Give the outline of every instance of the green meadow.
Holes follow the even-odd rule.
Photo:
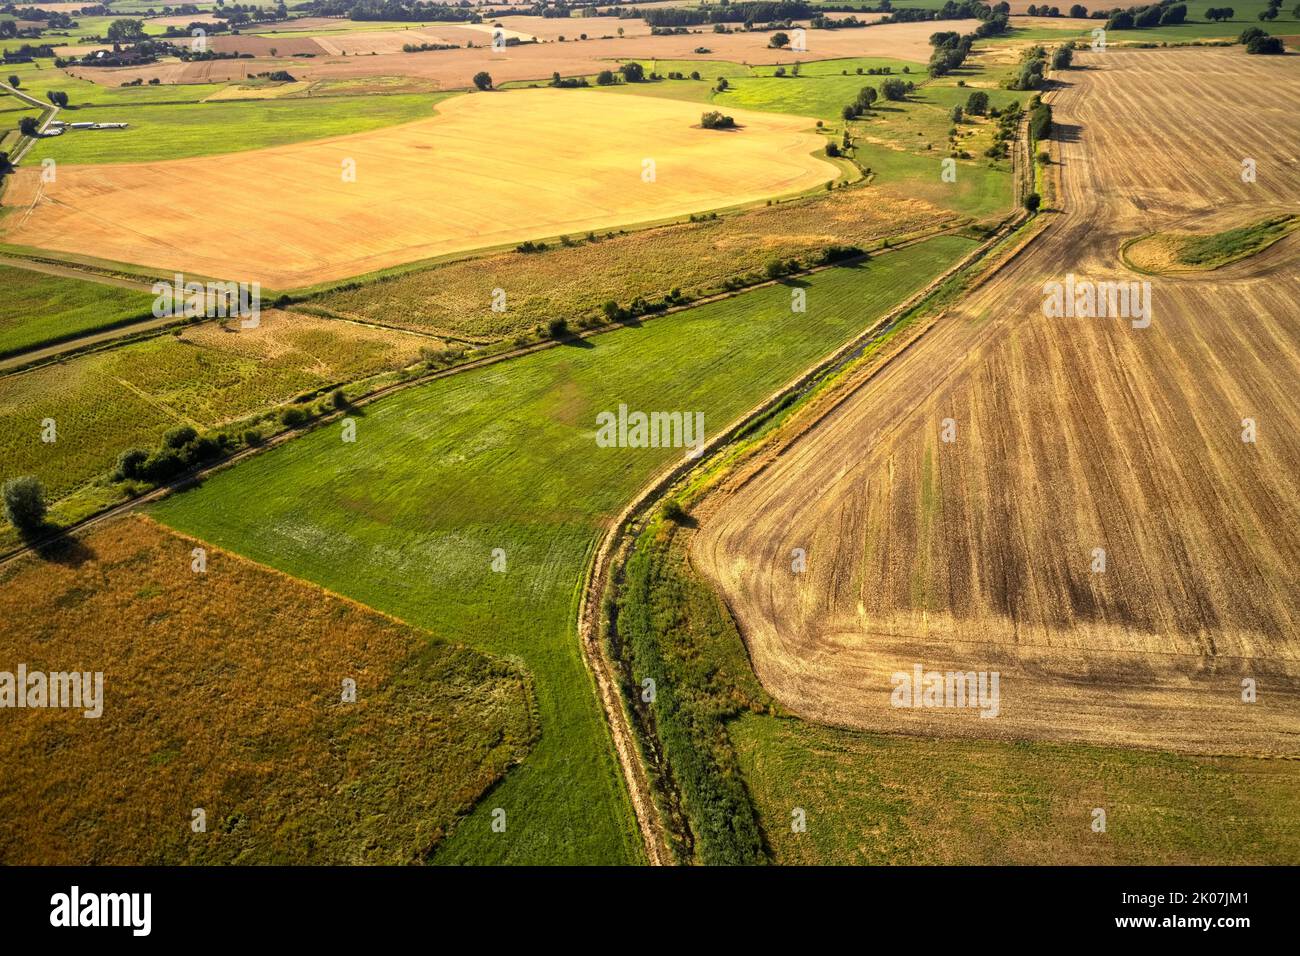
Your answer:
[[[524,762],[466,818],[434,858],[445,863],[631,863],[641,859],[635,824],[573,626],[582,576],[605,522],[658,470],[683,453],[672,449],[599,448],[595,442],[595,416],[625,403],[631,410],[704,412],[706,434],[715,432],[890,308],[973,247],[970,241],[949,235],[881,256],[862,266],[831,269],[802,280],[808,311],[792,312],[792,288],[780,284],[404,391],[356,412],[356,444],[345,444],[335,423],[213,476],[196,489],[167,499],[152,509],[161,521],[385,611],[434,633],[523,663],[533,677],[542,737]],[[492,832],[492,810],[506,811],[506,833]],[[495,548],[506,563],[502,573],[491,570]]]
[[[435,103],[450,94],[404,94],[360,99],[339,97],[281,100],[220,101],[200,103],[143,105],[119,112],[100,109],[64,113],[69,120],[89,119],[101,122],[125,121],[130,124],[127,130],[71,131],[59,137],[39,140],[27,157],[33,163],[51,157],[62,163],[88,164],[142,162],[230,153],[361,132],[432,117]]]
[[[7,266],[0,266],[0,287],[5,290],[0,299],[0,356],[28,349],[45,342],[64,339],[152,314],[153,297],[145,292],[65,278]]]

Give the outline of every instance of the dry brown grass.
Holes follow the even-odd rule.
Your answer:
[[[521,90],[450,98],[438,104],[437,117],[372,132],[219,156],[127,165],[61,166],[57,182],[42,185],[37,168],[13,175],[7,202],[31,209],[6,221],[6,241],[172,270],[262,283],[276,289],[294,288],[436,256],[571,231],[578,232],[649,221],[806,190],[836,177],[836,166],[812,154],[823,144],[807,118],[732,110],[741,130],[719,131],[699,128],[700,106],[656,97],[614,97],[591,91]],[[223,196],[220,223],[209,205],[192,201],[198,186]],[[641,179],[646,157],[657,164],[653,183]],[[342,180],[343,163],[355,162],[356,181]],[[502,131],[508,131],[514,148],[500,150]]]
[[[0,757],[6,770],[0,794],[0,860],[7,864],[286,863],[407,863],[421,860],[466,810],[525,753],[534,735],[529,691],[519,671],[465,648],[434,642],[427,635],[351,601],[211,547],[206,575],[191,572],[191,549],[200,544],[138,516],[104,526],[49,560],[29,558],[0,570],[5,626],[0,637],[0,668],[104,672],[104,710],[99,720],[64,710],[6,710]],[[192,809],[206,809],[207,833],[191,832]],[[356,680],[356,703],[340,703],[344,677]]]
[[[1239,157],[1252,156],[1264,170],[1284,170],[1300,146],[1300,121],[1285,105],[1300,95],[1295,59],[1247,57],[1237,50],[1084,53],[1054,98],[1063,207],[1040,240],[868,378],[808,433],[742,476],[695,541],[694,558],[728,596],[767,689],[802,715],[856,727],[978,737],[1035,737],[1202,752],[1300,754],[1300,594],[1294,572],[1300,561],[1300,330],[1295,321],[1300,284],[1291,240],[1212,274],[1152,280],[1153,323],[1143,330],[1116,319],[1047,319],[1042,312],[1043,284],[1066,276],[1135,281],[1117,257],[1122,240],[1229,207],[1269,210],[1298,200],[1296,178],[1277,174],[1242,183]],[[1000,670],[1003,714],[983,721],[973,711],[896,709],[889,706],[890,676],[916,663],[935,670]],[[1239,433],[1247,416],[1259,423],[1259,442],[1243,443]],[[808,573],[791,574],[790,551],[806,548]],[[1241,681],[1258,680],[1259,702],[1242,703]],[[938,440],[946,417],[958,423],[956,443]],[[1094,547],[1107,551],[1105,573],[1091,573]]]
[[[871,189],[851,189],[769,207],[765,206],[716,220],[651,229],[569,247],[556,245],[540,255],[511,252],[458,262],[328,295],[311,303],[342,315],[424,330],[450,336],[490,339],[516,334],[557,316],[573,321],[600,314],[603,303],[612,300],[626,306],[638,295],[654,302],[676,288],[694,297],[716,293],[727,278],[758,274],[771,259],[809,258],[833,244],[868,244],[930,228],[952,216],[925,202],[886,197]],[[491,311],[493,289],[507,290],[507,312]]]

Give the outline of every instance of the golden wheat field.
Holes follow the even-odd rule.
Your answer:
[[[609,228],[749,202],[819,186],[836,175],[836,166],[811,154],[823,143],[807,118],[733,110],[739,130],[701,129],[699,105],[651,97],[612,97],[591,91],[522,90],[457,97],[438,103],[438,116],[380,131],[214,157],[128,165],[60,166],[57,182],[43,185],[38,168],[16,173],[6,199],[21,211],[5,220],[4,241],[172,270],[293,288],[440,255],[565,233]],[[220,211],[201,199],[204,195],[222,195]]]
[[[428,635],[349,600],[133,516],[112,522],[41,557],[31,556],[0,568],[0,582],[7,599],[0,649],[7,671],[102,673],[101,716],[87,719],[82,710],[10,710],[0,744],[6,784],[0,788],[0,860],[7,864],[411,863],[421,861],[477,798],[525,754],[534,737],[528,689],[518,670],[465,648],[431,641]],[[206,549],[206,571],[196,573],[194,548]],[[344,679],[355,681],[355,700],[344,702]],[[204,830],[194,829],[195,809],[204,811]]]
[[[1229,210],[1257,219],[1300,202],[1293,157],[1300,151],[1300,69],[1295,58],[1248,57],[1238,49],[1085,53],[1052,94],[1060,206],[1042,235],[987,283],[922,330],[909,330],[890,360],[859,376],[844,400],[740,474],[710,503],[692,558],[720,588],[741,626],[758,673],[771,693],[805,717],[862,728],[977,737],[1048,738],[1203,752],[1300,754],[1300,588],[1295,587],[1300,548],[1300,293],[1296,235],[1215,272],[1150,278],[1150,318],[1048,318],[1043,305],[1052,281],[1149,281],[1123,268],[1120,242],[1156,230],[1207,231]],[[1000,672],[1000,714],[890,706],[895,673],[924,670]],[[807,572],[792,571],[794,548],[806,549]],[[1243,181],[1243,158],[1255,161],[1256,181]],[[1254,680],[1258,700],[1245,702],[1244,680]]]

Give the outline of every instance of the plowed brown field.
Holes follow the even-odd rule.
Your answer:
[[[1085,53],[1054,94],[1062,207],[1044,234],[990,280],[863,379],[814,425],[735,477],[705,515],[691,553],[698,567],[719,585],[746,637],[756,670],[771,692],[802,716],[861,728],[980,737],[1051,738],[1193,751],[1300,754],[1300,392],[1300,275],[1294,234],[1259,255],[1208,274],[1151,278],[1152,323],[1142,329],[1121,318],[1045,318],[1043,283],[1065,279],[1142,280],[1119,262],[1118,247],[1127,238],[1176,224],[1186,232],[1232,208],[1265,216],[1299,201],[1300,60],[1248,56],[1237,49]],[[1000,671],[1001,709],[997,719],[979,719],[977,710],[892,708],[890,675],[918,664],[927,670]],[[807,572],[791,573],[793,548],[807,549]],[[1242,680],[1257,680],[1258,702],[1242,702]],[[1257,422],[1258,442],[1242,442],[1244,418]],[[1258,181],[1242,182],[1241,163],[1256,160]],[[956,442],[940,441],[942,421],[956,422]],[[1096,548],[1106,550],[1105,571],[1093,573]]]

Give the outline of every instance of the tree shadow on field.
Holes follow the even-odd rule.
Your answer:
[[[1082,128],[1079,124],[1062,123],[1053,121],[1051,129],[1050,139],[1057,142],[1064,143],[1072,143],[1080,141]]]
[[[807,279],[799,277],[785,277],[777,280],[779,284],[791,287],[803,288],[807,288],[811,286],[811,282]]]
[[[63,534],[51,539],[36,540],[31,545],[33,551],[41,560],[71,568],[78,568],[97,557],[95,552],[80,539],[70,534]],[[40,529],[26,536],[24,540],[34,540],[38,534],[56,531],[53,525],[45,525]]]
[[[597,345],[588,338],[570,333],[555,339],[558,345],[582,349],[595,349]]]

